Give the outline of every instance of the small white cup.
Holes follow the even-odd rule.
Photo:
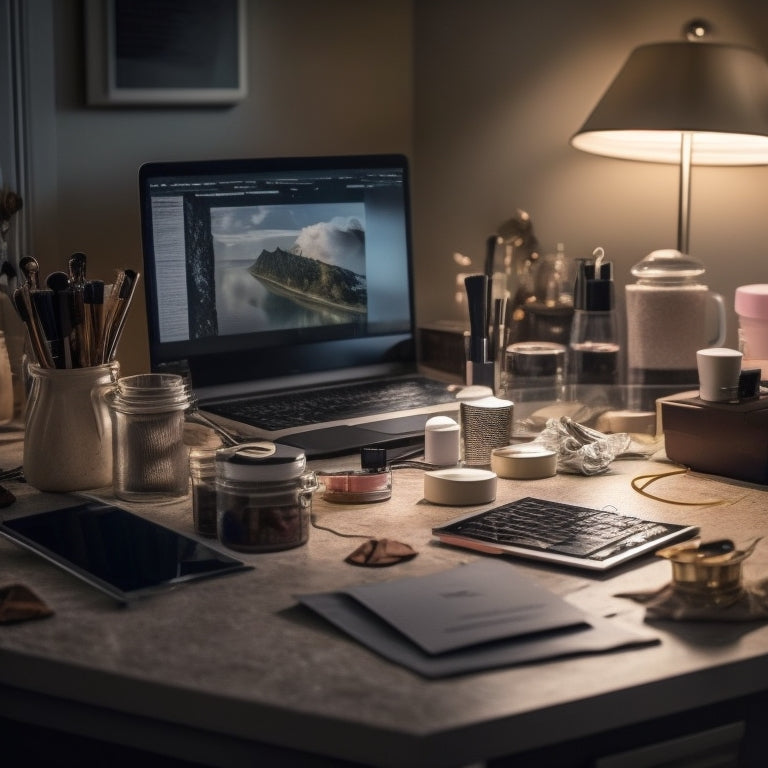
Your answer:
[[[738,396],[738,387],[743,355],[739,351],[727,348],[717,347],[697,350],[697,364],[701,399],[710,402],[726,402],[736,400]]]

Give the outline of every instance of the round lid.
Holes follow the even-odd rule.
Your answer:
[[[424,499],[431,503],[444,505],[465,506],[489,503],[495,499],[497,487],[497,476],[495,472],[489,470],[459,467],[425,472],[423,476],[424,484]]]
[[[493,395],[493,391],[489,386],[473,385],[469,385],[459,390],[456,395],[456,399],[459,401],[465,401],[478,400]]]
[[[219,449],[216,453],[217,472],[229,479],[248,481],[283,481],[300,477],[306,469],[306,456],[299,448],[272,443],[268,441],[255,441]]]
[[[669,284],[694,283],[696,278],[703,274],[706,270],[701,261],[692,256],[673,249],[665,249],[652,252],[631,268],[631,273],[642,283]]]
[[[525,444],[510,445],[492,450],[491,459],[491,468],[499,477],[515,479],[538,479],[555,476],[557,466],[557,454],[553,451],[540,444],[529,443]]]
[[[768,284],[753,284],[737,287],[735,293],[735,310],[737,314],[745,317],[756,318],[764,318],[768,319]]]
[[[461,403],[461,406],[473,407],[477,408],[496,409],[505,408],[513,406],[513,403],[509,400],[497,398],[494,396],[489,396],[477,400],[473,400],[465,403]]]
[[[456,431],[460,428],[457,423],[453,418],[442,415],[429,418],[426,422],[425,427],[425,432],[433,432]]]

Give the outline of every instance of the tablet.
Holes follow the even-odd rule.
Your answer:
[[[34,552],[123,603],[127,603],[135,598],[169,589],[186,582],[252,568],[244,563],[198,540],[175,531],[123,508],[104,502],[73,497],[74,505],[0,520],[0,535]]]

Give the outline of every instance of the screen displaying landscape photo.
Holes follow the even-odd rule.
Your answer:
[[[210,211],[215,268],[216,310],[219,334],[236,334],[365,322],[367,313],[367,295],[365,253],[365,210],[363,202],[349,202],[342,206],[318,204],[234,206],[212,207]]]

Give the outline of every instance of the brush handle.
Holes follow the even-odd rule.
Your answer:
[[[488,287],[489,283],[487,275],[470,275],[465,278],[465,287],[467,295],[470,326],[470,339],[469,358],[471,362],[484,363],[488,361],[488,329],[489,325],[488,310]]]

